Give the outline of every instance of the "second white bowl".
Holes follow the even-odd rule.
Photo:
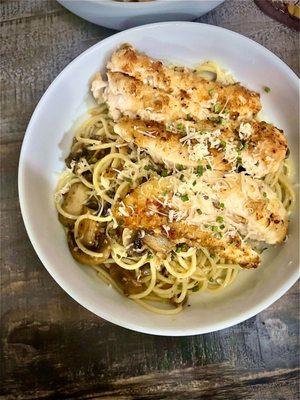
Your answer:
[[[122,30],[136,26],[155,22],[170,21],[190,21],[210,11],[223,2],[225,0],[157,0],[146,2],[121,2],[110,0],[58,0],[62,5],[75,14],[95,24],[118,30]]]

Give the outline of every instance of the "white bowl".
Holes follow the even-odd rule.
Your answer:
[[[135,3],[119,2],[111,0],[58,0],[63,6],[75,14],[93,23],[110,28],[120,30],[127,29],[136,26],[155,22],[170,21],[188,21],[196,18],[210,11],[223,2],[225,0],[159,0]]]
[[[265,118],[283,129],[288,137],[293,162],[297,165],[298,131],[298,80],[295,74],[278,58],[262,46],[236,33],[215,26],[185,22],[170,22],[144,26],[119,33],[106,39],[87,50],[68,65],[52,83],[38,104],[27,129],[21,152],[19,168],[19,195],[22,214],[29,237],[39,257],[52,276],[65,291],[87,309],[108,321],[133,330],[154,334],[176,336],[198,334],[214,331],[231,326],[255,315],[274,302],[288,290],[298,278],[298,251],[297,224],[298,216],[295,211],[290,224],[289,240],[284,245],[276,247],[267,253],[260,269],[242,271],[234,284],[226,289],[216,293],[207,293],[191,296],[190,301],[191,306],[176,316],[163,316],[150,313],[121,295],[98,279],[91,268],[77,264],[69,253],[63,228],[58,221],[53,196],[59,173],[64,169],[64,159],[69,151],[73,135],[72,127],[76,119],[86,111],[91,100],[89,93],[89,80],[99,69],[103,70],[110,55],[122,42],[130,43],[153,57],[192,66],[202,60],[215,60],[231,71],[239,80],[250,88],[261,92]],[[271,87],[271,91],[268,95],[262,91],[263,86]]]

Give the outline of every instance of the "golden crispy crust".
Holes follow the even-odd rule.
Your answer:
[[[130,117],[137,116],[143,119],[167,123],[185,117],[186,114],[183,109],[180,100],[166,93],[148,86],[137,80],[121,73],[113,73],[109,72],[107,73],[109,85],[105,93],[106,99],[112,116],[116,119],[117,111],[118,112]]]
[[[225,103],[230,112],[233,117],[241,116],[250,118],[256,115],[261,109],[260,98],[259,94],[249,90],[239,84],[235,84],[227,86],[222,85],[216,82],[209,82],[199,76],[195,71],[185,68],[170,68],[166,66],[161,62],[153,59],[137,51],[129,45],[125,45],[114,53],[108,65],[108,69],[113,72],[120,72],[133,77],[142,82],[151,86],[162,90],[177,97],[181,98],[183,104],[192,101],[198,104],[211,98],[211,90],[215,91],[218,95],[218,102],[223,107]]]
[[[153,179],[141,185],[125,197],[122,203],[118,203],[114,208],[113,213],[118,220],[122,220],[126,227],[134,230],[143,229],[157,235],[165,235],[164,225],[169,227],[168,237],[175,242],[181,240],[188,242],[192,246],[200,246],[207,247],[210,251],[228,259],[245,265],[250,263],[253,267],[253,261],[249,260],[250,255],[256,259],[256,255],[246,243],[241,242],[238,235],[216,237],[213,232],[205,230],[199,221],[188,222],[184,219],[178,221],[169,219],[170,206],[163,202],[164,198],[163,193],[167,193],[170,199],[176,193],[179,181],[177,177],[166,177],[168,178]],[[250,238],[272,244],[283,242],[287,232],[287,213],[273,192],[261,181],[237,174],[232,174],[225,176],[207,173],[198,179],[199,188],[208,184],[212,189],[215,185],[219,185],[213,189],[218,198],[225,206],[223,215],[232,219],[239,227],[245,236],[250,234]],[[197,196],[202,196],[201,189],[197,189]],[[125,207],[126,217],[120,208]]]
[[[180,142],[181,135],[173,133],[166,129],[164,125],[153,121],[145,121],[134,119],[122,118],[115,126],[115,132],[128,142],[134,142],[137,146],[145,148],[155,161],[167,164],[179,164],[189,167],[196,167],[201,160],[192,160],[189,155],[187,146]],[[241,151],[241,155],[242,163],[247,173],[256,177],[260,178],[269,173],[276,172],[279,168],[286,155],[287,144],[286,139],[282,132],[272,125],[264,122],[251,121],[250,125],[253,133],[250,137],[244,140],[248,147]],[[195,129],[201,131],[213,131],[220,128],[220,139],[226,143],[230,140],[239,141],[238,125],[234,122],[225,126],[220,126],[210,121],[204,121],[195,125]],[[220,171],[225,171],[230,169],[235,166],[224,159],[224,152],[222,148],[210,148],[210,153],[213,157],[213,168]]]
[[[167,123],[181,119],[185,119],[188,115],[195,120],[200,121],[206,120],[211,113],[210,109],[211,105],[207,103],[211,101],[211,96],[208,94],[209,86],[206,87],[205,94],[193,98],[187,94],[174,95],[152,87],[134,78],[122,73],[116,72],[107,72],[109,85],[106,94],[106,99],[112,111],[115,107],[123,114],[131,117],[136,116],[146,120],[152,120],[160,122]],[[221,108],[225,107],[225,102],[230,115],[234,119],[243,114],[245,118],[252,118],[254,114],[248,104],[237,106],[241,102],[240,98],[244,96],[239,93],[247,90],[236,84],[224,88],[224,93],[219,93],[218,104]],[[190,89],[197,91],[197,86]],[[205,86],[210,84],[205,81]],[[239,108],[241,111],[235,111]]]
[[[138,146],[147,149],[148,152],[155,161],[164,163],[170,165],[180,164],[187,167],[195,167],[200,163],[197,161],[190,160],[187,147],[182,145],[179,140],[180,137],[176,134],[167,131],[163,125],[152,121],[147,122],[139,120],[121,119],[114,127],[115,132],[128,142],[133,142]]]
[[[175,243],[184,241],[191,246],[208,248],[210,252],[242,265],[248,268],[254,268],[258,266],[259,262],[259,256],[251,248],[248,244],[242,242],[238,237],[230,238],[220,238],[214,237],[212,233],[204,230],[197,226],[188,224],[183,221],[169,223],[167,217],[161,214],[168,214],[168,209],[163,207],[156,199],[163,190],[171,190],[173,184],[172,179],[164,178],[166,179],[154,180],[150,181],[142,185],[135,190],[123,200],[126,210],[129,216],[124,216],[119,210],[120,203],[117,203],[113,210],[113,214],[118,221],[122,221],[125,227],[135,230],[143,229],[157,236],[166,235],[163,226],[167,225],[170,229],[168,233],[168,238]],[[152,213],[153,205],[160,213]]]
[[[241,153],[242,163],[246,165],[251,164],[256,176],[258,177],[262,177],[269,173],[275,173],[279,168],[286,156],[287,148],[287,141],[282,130],[280,130],[273,125],[262,121],[258,121],[252,120],[251,124],[253,132],[251,136],[247,141],[248,145],[247,149]],[[250,175],[251,171],[249,171]]]

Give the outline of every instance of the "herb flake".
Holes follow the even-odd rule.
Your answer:
[[[189,199],[188,195],[186,194],[182,195],[181,196],[181,200],[184,202],[188,201]]]

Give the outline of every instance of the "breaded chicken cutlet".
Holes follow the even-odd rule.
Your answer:
[[[224,175],[207,171],[200,179],[195,175],[186,176],[183,181],[175,176],[151,180],[139,186],[114,206],[113,213],[118,222],[122,221],[124,227],[134,230],[142,229],[153,236],[158,238],[162,236],[174,243],[186,243],[192,247],[205,247],[212,253],[248,268],[256,267],[259,263],[259,257],[249,244],[241,239],[242,236],[252,240],[273,244],[283,242],[287,232],[287,212],[272,190],[263,182],[241,174],[232,174]]]

